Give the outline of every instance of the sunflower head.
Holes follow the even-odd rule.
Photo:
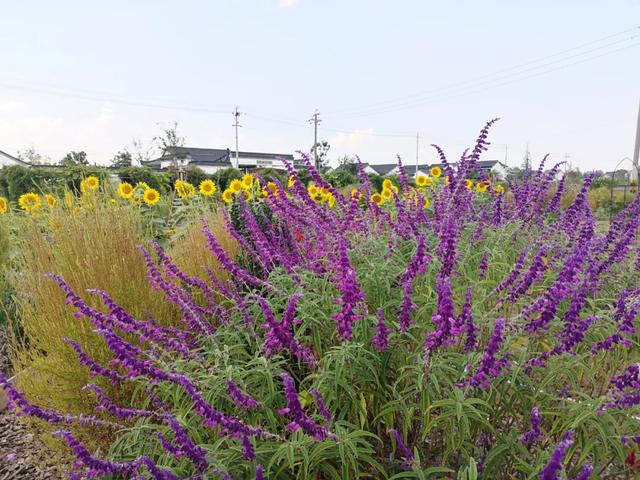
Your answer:
[[[334,196],[331,194],[330,193],[326,200],[327,204],[330,208],[333,208],[335,204],[336,200]]]
[[[265,189],[265,193],[269,192],[267,193],[274,195],[278,195],[279,192],[278,191],[277,185],[273,182],[268,182]]]
[[[503,195],[505,191],[504,186],[499,184],[495,188],[494,186],[494,191],[496,194],[497,195]]]
[[[423,187],[427,186],[428,177],[425,175],[417,175],[415,181],[417,186],[419,187]]]
[[[38,209],[41,205],[41,199],[36,193],[30,192],[20,196],[18,202],[19,205],[22,209],[30,212]]]
[[[44,196],[47,204],[50,209],[53,209],[55,206],[57,202],[57,201],[56,197],[50,194],[45,194]]]
[[[424,197],[422,203],[423,208],[427,208],[430,204],[430,202],[428,198],[426,197]]]
[[[244,174],[241,180],[243,189],[248,190],[253,186],[254,180],[254,176],[248,173],[247,173],[245,174]]]
[[[389,179],[385,179],[382,184],[383,189],[387,189],[391,188],[393,184],[391,180]]]
[[[229,188],[233,193],[237,193],[241,191],[242,189],[242,184],[241,180],[237,179],[235,179],[230,183]]]
[[[477,192],[486,192],[488,188],[489,184],[485,181],[480,181],[482,182],[477,182],[475,186]]]
[[[205,179],[200,183],[199,188],[201,194],[205,196],[209,196],[213,195],[216,191],[217,189],[215,184],[212,180],[208,179]]]
[[[147,188],[149,189],[146,189],[143,195],[143,200],[147,205],[152,206],[158,203],[160,199],[160,193],[156,190],[152,188]]]
[[[442,175],[442,171],[440,167],[434,166],[436,167],[432,167],[430,171],[432,177],[437,178],[438,178]]]
[[[466,179],[465,182],[465,186],[467,190],[471,190],[472,189],[474,184],[472,180],[468,179]]]
[[[307,190],[309,194],[312,198],[315,198],[320,192],[320,191],[316,185],[312,183],[310,183],[307,188]]]
[[[375,193],[371,195],[370,200],[374,203],[378,205],[381,205],[383,200],[382,195],[379,193]]]
[[[122,182],[118,184],[118,188],[117,188],[119,196],[124,199],[130,199],[132,198],[134,193],[134,189],[130,183],[126,182]]]
[[[99,187],[99,181],[97,177],[95,176],[90,176],[83,179],[80,186],[82,194],[83,193],[87,193],[88,192],[97,190]]]
[[[6,198],[2,197],[0,197],[0,214],[5,214],[8,212],[9,208],[9,204]]]
[[[295,178],[292,174],[288,179],[287,187],[290,188],[295,185]]]
[[[223,201],[228,204],[232,203],[233,201],[234,191],[229,188],[223,191],[222,197]]]
[[[178,196],[183,199],[187,199],[195,194],[195,187],[191,183],[181,180],[176,180],[175,185],[175,190]]]
[[[393,194],[391,189],[386,188],[382,190],[381,195],[383,199],[383,200],[387,200],[391,198],[392,198]]]

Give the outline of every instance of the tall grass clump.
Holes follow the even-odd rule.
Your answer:
[[[640,307],[637,232],[640,221],[640,196],[618,214],[607,232],[599,233],[587,199],[589,177],[567,209],[560,206],[565,184],[555,181],[560,165],[544,170],[544,160],[535,174],[506,188],[474,175],[477,161],[487,146],[488,123],[475,145],[453,168],[438,148],[444,166],[411,185],[400,163],[397,181],[386,179],[375,189],[360,166],[361,183],[349,197],[342,196],[308,164],[311,181],[305,186],[293,171],[286,187],[278,182],[268,189],[262,178],[242,178],[224,226],[243,252],[235,261],[224,249],[205,220],[202,227],[208,250],[228,276],[189,273],[154,243],[141,249],[151,290],[165,294],[160,302],[178,310],[183,329],[164,328],[105,296],[100,308],[61,271],[52,277],[83,325],[102,336],[114,360],[107,362],[80,351],[79,359],[100,379],[137,390],[145,401],[133,408],[121,403],[96,382],[83,386],[85,396],[98,404],[99,415],[81,418],[37,405],[38,397],[23,393],[1,378],[18,412],[50,421],[78,459],[69,470],[71,478],[239,479],[480,478],[633,478],[639,441],[640,387],[637,318]],[[114,440],[107,454],[90,450],[68,427],[79,422],[112,428]],[[251,196],[255,188],[263,188],[264,196]]]

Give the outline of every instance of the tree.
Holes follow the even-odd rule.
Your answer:
[[[64,156],[60,161],[60,165],[69,166],[88,165],[87,154],[83,151],[75,152],[77,151],[71,151]]]
[[[22,160],[33,165],[40,165],[47,162],[50,159],[44,158],[41,154],[36,151],[34,147],[30,147],[23,150],[19,150],[17,153],[17,157]]]
[[[133,159],[132,155],[126,148],[122,151],[119,151],[113,158],[111,161],[112,166],[116,168],[131,167]]]
[[[338,163],[342,168],[342,170],[347,172],[352,175],[357,175],[358,167],[356,159],[347,155],[338,158]]]
[[[325,172],[328,168],[328,160],[327,155],[330,148],[330,144],[326,141],[320,141],[315,144],[311,149],[311,157],[315,159],[317,151],[317,167],[320,172]]]
[[[135,139],[135,137],[132,141],[133,150],[132,159],[132,163],[139,165],[143,165],[144,162],[149,161],[152,151],[153,147],[149,146],[145,147],[140,139]]]
[[[185,142],[185,137],[180,136],[177,131],[178,123],[174,121],[171,127],[164,129],[162,134],[158,136],[153,137],[152,142],[156,147],[160,150],[161,154],[169,147],[180,147],[184,146]]]

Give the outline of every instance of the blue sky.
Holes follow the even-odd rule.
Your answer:
[[[63,1],[3,2],[0,23],[0,149],[12,153],[30,146],[56,160],[70,150],[86,150],[92,163],[104,163],[135,138],[145,142],[175,120],[190,146],[234,148],[232,108],[237,104],[242,112],[240,150],[287,152],[311,147],[313,131],[306,121],[317,107],[321,113],[320,138],[331,143],[330,158],[355,154],[372,163],[392,162],[398,153],[410,164],[415,163],[417,131],[421,135],[419,155],[424,162],[436,161],[430,142],[442,145],[451,158],[457,158],[489,118],[502,117],[490,137],[494,147],[484,156],[519,164],[528,144],[535,161],[547,152],[558,162],[567,153],[572,164],[583,169],[610,169],[623,157],[632,155],[640,89],[640,0],[580,1],[526,1],[226,0],[210,1],[112,0],[107,2]],[[551,56],[584,44],[582,48]]]

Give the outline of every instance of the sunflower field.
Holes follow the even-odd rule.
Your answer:
[[[453,166],[440,150],[442,165],[410,180],[399,160],[397,177],[375,187],[359,164],[358,185],[338,191],[307,161],[308,182],[291,168],[287,183],[247,174],[222,187],[208,179],[197,185],[177,180],[173,199],[144,184],[121,183],[109,192],[94,176],[83,179],[80,194],[50,199],[35,192],[24,194],[15,207],[42,232],[51,230],[56,208],[81,217],[87,212],[131,211],[141,245],[119,245],[116,251],[130,250],[120,272],[105,286],[101,281],[120,257],[105,257],[97,275],[77,278],[77,268],[60,262],[40,281],[57,292],[35,318],[57,308],[73,330],[57,339],[59,352],[82,372],[81,381],[63,383],[70,402],[53,404],[27,380],[12,382],[0,375],[13,407],[21,415],[45,425],[73,457],[68,468],[70,479],[461,479],[626,479],[640,476],[640,355],[637,325],[640,308],[640,199],[638,195],[605,227],[597,222],[588,198],[591,176],[570,196],[558,165],[545,169],[545,162],[521,181],[504,183],[472,175],[488,143],[489,121],[473,147]],[[41,370],[52,356],[41,348],[29,350],[30,329],[25,328],[22,363]],[[55,234],[42,250],[55,257]]]

